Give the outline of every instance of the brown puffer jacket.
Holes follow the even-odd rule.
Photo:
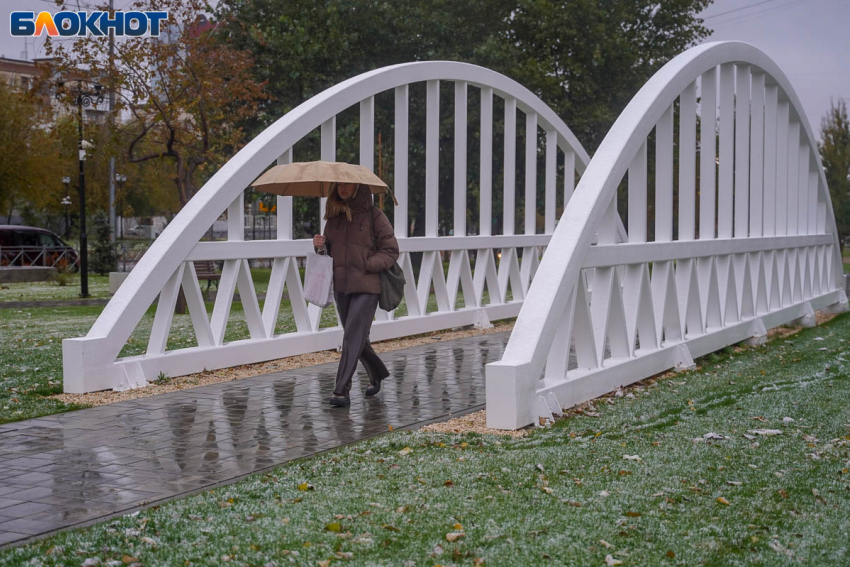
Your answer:
[[[352,222],[348,221],[345,215],[338,215],[329,219],[326,224],[324,233],[326,246],[330,255],[333,259],[334,273],[334,291],[345,293],[367,293],[380,294],[380,272],[390,267],[397,259],[399,255],[398,243],[389,220],[379,208],[373,206],[373,198],[368,188],[360,187],[349,203],[352,214]],[[373,243],[372,230],[375,237]]]

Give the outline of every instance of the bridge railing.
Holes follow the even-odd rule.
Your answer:
[[[490,427],[514,429],[669,368],[693,366],[693,358],[749,338],[763,339],[769,328],[795,320],[814,325],[814,309],[847,309],[840,255],[831,203],[814,137],[796,94],[780,69],[760,51],[746,43],[710,43],[690,49],[663,67],[635,96],[605,138],[576,188],[576,197],[567,205],[528,293],[501,361],[487,365],[487,422]],[[624,243],[615,242],[615,226],[625,216],[628,235]]]
[[[291,163],[295,144],[318,129],[322,160],[336,160],[337,116],[353,106],[359,110],[359,163],[374,170],[376,95],[390,91],[394,102],[394,192],[399,202],[392,214],[401,250],[400,262],[406,277],[406,316],[378,311],[371,337],[376,340],[471,324],[486,325],[493,320],[517,315],[542,254],[556,225],[557,201],[570,202],[575,182],[589,158],[562,120],[534,94],[505,76],[474,65],[449,62],[429,62],[398,65],[369,72],[334,86],[294,109],[255,138],[215,174],[172,221],[137,264],[85,337],[63,341],[65,392],[137,387],[161,372],[174,376],[333,348],[341,343],[342,328],[320,328],[322,310],[305,302],[296,259],[313,250],[309,240],[293,240],[293,197],[277,197],[277,240],[244,241],[244,189],[272,163]],[[440,89],[450,84],[454,95],[453,236],[439,235]],[[425,186],[409,186],[410,84],[425,83]],[[468,99],[478,91],[480,118],[471,126],[479,132],[479,234],[468,235],[467,212]],[[182,288],[198,346],[167,351],[177,295]],[[207,310],[194,267],[195,260],[223,261],[222,273],[211,315]],[[156,298],[158,303],[144,355],[120,358],[121,351]],[[252,258],[274,259],[265,300],[260,307],[248,262]],[[250,338],[228,342],[224,338],[237,289]],[[494,99],[500,99],[504,112],[503,170],[494,173]],[[415,191],[424,192],[424,237],[408,235],[408,210]],[[502,173],[503,234],[491,234],[495,175]],[[525,179],[519,200],[516,180],[520,113],[524,118]],[[228,241],[200,242],[202,235],[227,210]],[[290,303],[296,332],[276,333],[284,289]],[[416,281],[411,253],[423,254]],[[435,313],[428,310],[432,287],[437,306]],[[449,256],[448,272],[443,272],[442,252]],[[518,219],[525,225],[521,234],[514,234]],[[538,155],[544,174],[538,179]],[[463,307],[457,302],[459,289],[463,295]],[[538,226],[538,210],[542,217],[542,233]],[[319,215],[325,212],[322,198]]]

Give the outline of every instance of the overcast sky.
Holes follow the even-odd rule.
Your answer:
[[[828,109],[831,99],[850,99],[850,0],[716,0],[703,15],[707,26],[715,32],[708,41],[727,40],[746,41],[765,51],[786,73],[803,103],[805,113],[818,137],[821,119]],[[25,42],[23,38],[12,38],[8,25],[13,10],[52,11],[55,6],[51,0],[1,0],[0,5],[0,21],[5,23],[0,36],[0,54],[12,58],[22,58],[25,49],[29,58],[43,56],[43,40]],[[115,0],[115,8],[120,9],[129,6],[132,0]],[[90,0],[79,0],[84,9]],[[68,0],[69,5],[75,6],[77,0]]]

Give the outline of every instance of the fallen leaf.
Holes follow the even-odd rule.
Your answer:
[[[727,437],[723,435],[712,432],[710,432],[703,435],[703,439],[708,440],[720,440],[727,439]]]
[[[734,481],[726,481],[726,484],[734,486],[742,486],[742,482]]]
[[[603,497],[607,497],[611,494],[608,491],[604,490],[599,493],[599,496]]]
[[[612,544],[611,544],[604,540],[599,540],[599,544],[600,542],[604,547],[608,548],[612,548],[613,547]]]
[[[447,541],[452,542],[453,542],[461,538],[465,535],[463,532],[449,532],[451,533],[447,533],[445,537]]]
[[[612,567],[617,565],[621,565],[624,563],[621,561],[613,558],[613,556],[609,554],[605,558],[605,562],[608,567]]]
[[[631,511],[627,511],[625,514],[626,516],[631,517],[640,517],[642,514],[638,512]]]
[[[671,559],[675,557],[675,553],[671,550],[669,550],[665,553],[666,557],[671,558]]]
[[[757,429],[753,430],[747,430],[751,433],[764,436],[773,436],[782,434],[782,431],[777,429]]]
[[[786,499],[790,497],[789,496],[786,490],[782,489],[781,489],[776,492],[781,496],[781,497]]]
[[[551,494],[554,492],[553,489],[543,486],[545,487],[541,487],[541,490],[547,493],[547,494]]]
[[[755,439],[755,436],[749,435],[747,434],[743,434],[743,438],[744,437],[749,440],[751,440]]]
[[[792,423],[796,421],[793,418],[789,417],[784,417],[782,421],[787,424],[788,423]]]
[[[400,531],[399,528],[396,527],[391,525],[385,524],[381,527],[387,530],[395,532],[399,532]]]
[[[123,555],[122,558],[122,562],[126,564],[128,564],[135,563],[139,561],[137,558],[127,555]]]
[[[542,472],[545,472],[545,469],[543,465],[541,464],[536,464],[537,468]]]
[[[324,528],[327,532],[328,531],[336,533],[340,533],[342,530],[341,524],[338,522],[333,522],[325,525]]]
[[[343,552],[340,551],[336,552],[337,557],[348,560],[353,558],[353,553],[351,552]]]
[[[445,480],[444,486],[450,487],[454,486],[454,484],[452,480],[447,480],[446,482]]]
[[[721,496],[716,499],[717,502],[719,503],[727,506],[731,504],[730,503],[728,500]]]
[[[409,508],[406,504],[405,506],[401,506],[396,509],[396,513],[406,513],[409,509]]]
[[[298,489],[302,491],[308,491],[313,490],[315,489],[314,485],[305,482],[299,485],[298,484]]]
[[[320,561],[318,563],[319,567],[329,567],[330,565],[330,559],[326,560]]]
[[[623,458],[625,460],[641,461],[642,459],[637,455],[624,455]]]
[[[460,523],[457,523],[453,524],[453,529],[456,530],[462,530],[463,528],[461,524]]]
[[[411,453],[412,451],[413,450],[409,447],[406,447],[404,448],[398,452],[399,455],[404,456],[405,456]]]

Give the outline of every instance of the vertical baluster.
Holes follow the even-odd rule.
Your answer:
[[[292,196],[277,196],[276,215],[277,213],[277,240],[292,240]],[[289,148],[288,150],[284,151],[277,160],[277,165],[282,165],[292,163],[293,159],[293,149]]]
[[[817,234],[817,201],[818,203],[817,192],[818,183],[817,162],[813,157],[810,162],[808,185],[809,189],[807,199],[808,222],[807,222],[808,234]]]
[[[454,157],[454,236],[466,236],[467,184],[467,83],[463,81],[456,81],[455,86],[455,121],[454,136],[455,142]]]
[[[576,169],[575,160],[575,153],[570,147],[564,147],[564,185],[563,189],[564,195],[564,210],[566,207],[573,194],[575,187],[575,173]]]
[[[394,218],[395,222],[394,232],[398,238],[404,238],[408,236],[408,97],[408,85],[403,85],[395,88],[394,167],[394,191],[398,204],[395,208]]]
[[[746,238],[749,234],[749,216],[750,146],[750,68],[745,65],[737,65],[736,72],[735,119],[735,159],[734,234],[735,238]]]
[[[647,144],[645,140],[630,164],[628,175],[628,234],[629,242],[646,242],[647,236]]]
[[[426,167],[425,184],[426,193],[425,236],[438,236],[438,195],[439,173],[439,80],[428,80],[426,86]]]
[[[809,149],[807,143],[802,143],[799,147],[798,194],[797,214],[798,218],[796,223],[798,227],[798,234],[808,234],[808,208],[809,186]]]
[[[775,163],[776,167],[775,220],[775,235],[782,236],[787,235],[787,208],[788,166],[787,157],[788,153],[789,129],[789,104],[787,100],[780,100],[777,105],[776,157]]]
[[[796,120],[792,120],[789,126],[787,150],[787,162],[788,166],[787,181],[787,204],[786,206],[787,218],[786,224],[787,228],[786,234],[790,235],[794,235],[798,234],[798,216],[797,211],[799,184],[800,123]]]
[[[695,171],[696,145],[696,86],[694,81],[680,94],[679,133],[679,179],[678,240],[693,240],[695,235],[695,185],[696,175]]]
[[[728,238],[732,237],[733,219],[733,181],[734,147],[734,73],[733,64],[727,63],[720,66],[720,78],[719,155],[720,159],[718,183],[717,226],[718,238]]]
[[[750,145],[750,166],[749,235],[755,237],[763,236],[763,199],[764,165],[765,103],[765,90],[764,83],[765,77],[763,73],[753,73],[752,78],[751,134]]]
[[[700,213],[699,236],[701,240],[714,238],[715,234],[716,158],[716,132],[715,127],[717,110],[716,105],[716,88],[717,72],[715,67],[701,76],[701,91],[700,114],[701,119],[700,146]]]
[[[553,129],[546,131],[545,181],[545,195],[544,216],[545,220],[544,229],[545,234],[553,234],[555,225],[557,166],[557,132]]]
[[[503,197],[504,201],[503,230],[503,235],[513,235],[515,231],[515,183],[516,171],[515,167],[516,149],[516,100],[512,98],[505,98],[504,133],[504,162]]]
[[[774,84],[765,86],[765,112],[764,135],[764,175],[763,198],[763,236],[772,236],[776,234],[776,198],[778,186],[777,150],[779,117],[778,112],[778,86]]]
[[[492,144],[493,122],[493,91],[491,87],[481,87],[480,153],[480,190],[479,235],[486,236],[491,235],[492,219]]]
[[[536,231],[536,199],[537,177],[537,114],[531,111],[526,113],[525,168],[525,206],[524,214],[525,234],[534,234]]]
[[[374,97],[370,97],[360,102],[359,161],[361,165],[374,172],[374,154],[375,150],[374,143]]]
[[[674,111],[672,105],[662,115],[656,126],[656,171],[655,194],[655,241],[672,241],[673,231],[673,151]]]
[[[336,121],[334,116],[323,123],[320,130],[321,138],[321,160],[328,161],[332,162],[336,161]],[[324,218],[327,198],[322,197],[320,200],[320,224],[321,232],[324,232],[326,222]]]

